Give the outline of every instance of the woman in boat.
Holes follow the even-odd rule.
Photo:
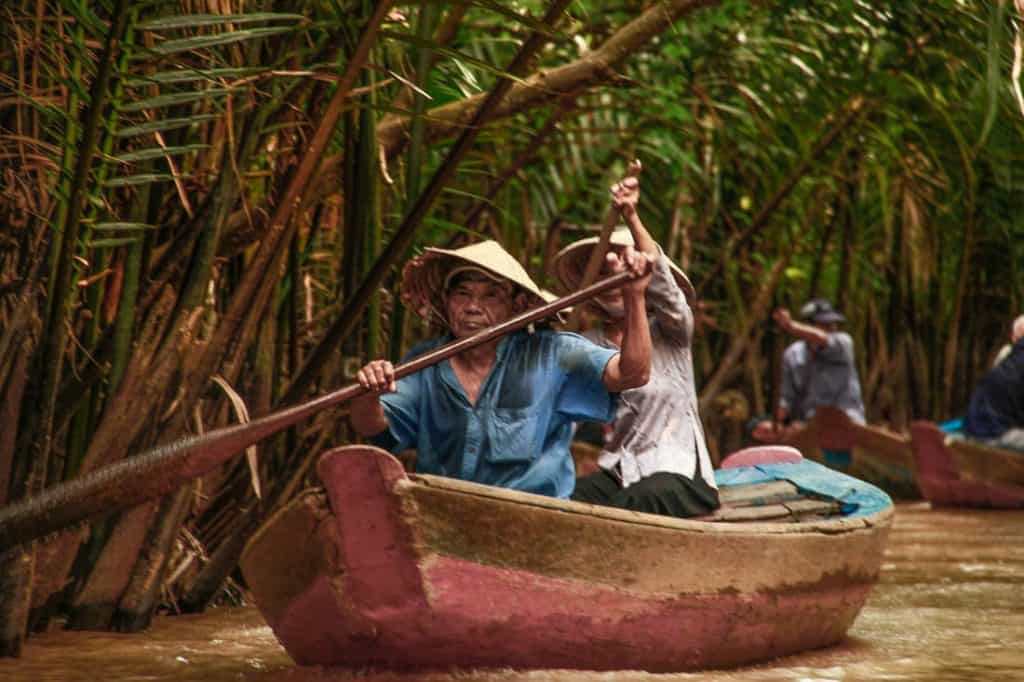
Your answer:
[[[651,274],[647,255],[629,248],[610,261],[611,271],[631,270],[636,276],[618,292],[625,314],[621,350],[601,347],[578,335],[547,330],[515,332],[396,381],[392,364],[384,359],[370,362],[357,373],[358,382],[371,392],[352,402],[351,419],[356,431],[393,452],[416,449],[416,471],[564,498],[573,491],[575,474],[569,449],[574,421],[583,420],[607,421],[613,415],[615,393],[645,384],[650,370],[650,340],[644,304],[644,291]],[[526,308],[542,304],[542,293],[520,264],[494,241],[486,241],[454,250],[428,248],[403,269],[403,296],[408,305],[422,315],[444,325],[450,332],[413,348],[408,357],[416,356],[454,339],[466,337],[503,322]]]
[[[653,275],[646,293],[652,351],[650,382],[621,392],[609,438],[598,460],[600,470],[577,480],[573,500],[679,517],[704,515],[720,507],[712,465],[699,416],[691,352],[695,324],[694,313],[695,292],[686,275],[665,256],[645,228],[637,212],[639,181],[632,176],[612,186],[613,200],[627,226],[614,232],[610,241],[612,254],[635,248],[654,261]],[[628,317],[621,294],[613,292],[597,298],[591,306],[598,320],[586,336],[605,348],[617,348],[623,343]],[[554,263],[555,277],[565,290],[577,290],[597,239],[592,237],[569,245],[557,255]]]

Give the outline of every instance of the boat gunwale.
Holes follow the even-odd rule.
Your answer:
[[[428,474],[406,474],[406,477],[395,482],[396,492],[407,493],[417,486],[444,490],[455,493],[594,518],[604,521],[628,523],[633,525],[705,533],[775,535],[818,533],[837,534],[891,525],[895,509],[893,505],[873,514],[854,518],[839,518],[819,521],[781,522],[737,522],[685,519],[597,505],[507,489]]]
[[[402,495],[414,494],[415,487],[428,488],[500,502],[540,508],[563,513],[585,516],[606,522],[625,523],[630,525],[707,534],[750,535],[785,535],[819,533],[838,534],[891,527],[895,512],[895,504],[868,516],[796,522],[746,521],[737,522],[685,519],[597,505],[480,484],[442,476],[426,474],[406,474],[394,482],[395,492]],[[247,546],[254,545],[276,518],[288,512],[292,505],[304,497],[317,494],[324,495],[331,513],[335,513],[324,483],[302,489],[287,503],[275,510],[260,526],[249,540]],[[381,455],[398,461],[392,454],[382,451]]]
[[[979,442],[953,437],[947,433],[942,442],[956,466],[956,473],[963,479],[1016,487],[1024,487],[1020,474],[1024,469],[1024,453]],[[982,464],[978,458],[988,458]],[[1010,470],[1010,475],[999,476]],[[993,469],[998,469],[994,476]]]
[[[912,448],[912,438],[909,432],[898,431],[878,423],[867,422],[862,424],[852,420],[839,409],[828,406],[821,406],[822,410],[830,409],[840,413],[847,422],[843,428],[847,428],[854,434],[862,437],[854,439],[850,449],[861,449],[869,452],[872,456],[884,461],[898,465],[906,465],[913,470],[915,463]],[[887,441],[886,445],[895,446],[902,451],[900,455],[896,456],[865,444],[861,438],[875,438]],[[815,421],[813,417],[804,428],[802,433],[822,428],[820,421]],[[819,434],[814,433],[816,441]]]

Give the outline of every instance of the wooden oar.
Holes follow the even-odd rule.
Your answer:
[[[47,488],[39,495],[0,508],[0,552],[88,519],[126,509],[175,490],[190,480],[203,475],[245,448],[326,408],[346,402],[367,392],[360,384],[354,383],[343,388],[249,422],[219,429],[200,435],[186,438],[119,461],[73,480]],[[633,277],[626,271],[611,276],[586,288],[402,363],[395,368],[396,379],[403,377],[550,316],[560,310],[622,285]]]
[[[601,264],[608,250],[611,236],[619,219],[619,210],[613,205],[606,215],[597,244],[591,252],[580,283],[581,290],[595,281],[599,273]],[[572,311],[566,325],[567,330],[578,331],[581,322],[582,307],[576,307]],[[642,168],[641,162],[636,159],[629,163],[626,177],[638,177]]]
[[[783,362],[786,345],[780,337],[778,330],[770,329],[768,333],[772,333],[772,359],[773,363],[772,390],[770,398],[771,402],[769,408],[771,412],[770,416],[774,434],[778,437],[783,425],[779,418],[782,402]]]

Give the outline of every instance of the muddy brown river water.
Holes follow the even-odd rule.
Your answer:
[[[0,679],[5,682],[76,681],[129,682],[155,681],[272,682],[400,681],[449,682],[453,680],[504,681],[565,680],[572,682],[639,680],[666,682],[697,680],[756,681],[898,680],[903,681],[1024,680],[1024,512],[932,510],[924,502],[899,506],[880,581],[842,645],[732,670],[656,675],[633,671],[599,673],[562,671],[466,671],[414,675],[298,668],[294,666],[254,608],[221,609],[199,616],[160,618],[148,632],[130,635],[54,631],[31,639],[21,660],[0,660]]]

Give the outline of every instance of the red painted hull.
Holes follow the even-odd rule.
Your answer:
[[[947,435],[936,424],[926,421],[916,421],[911,426],[913,448],[917,464],[919,485],[925,498],[935,505],[1006,509],[1024,509],[1024,487],[996,480],[987,480],[962,471],[947,442]],[[971,457],[985,457],[986,448],[973,447]]]
[[[556,500],[431,477],[406,478],[396,460],[373,448],[345,448],[327,453],[318,467],[327,493],[311,493],[276,515],[248,546],[241,564],[259,607],[289,654],[301,665],[435,669],[456,667],[676,671],[731,666],[830,645],[842,639],[876,582],[892,511],[861,519],[792,523],[727,524],[671,519]]]

